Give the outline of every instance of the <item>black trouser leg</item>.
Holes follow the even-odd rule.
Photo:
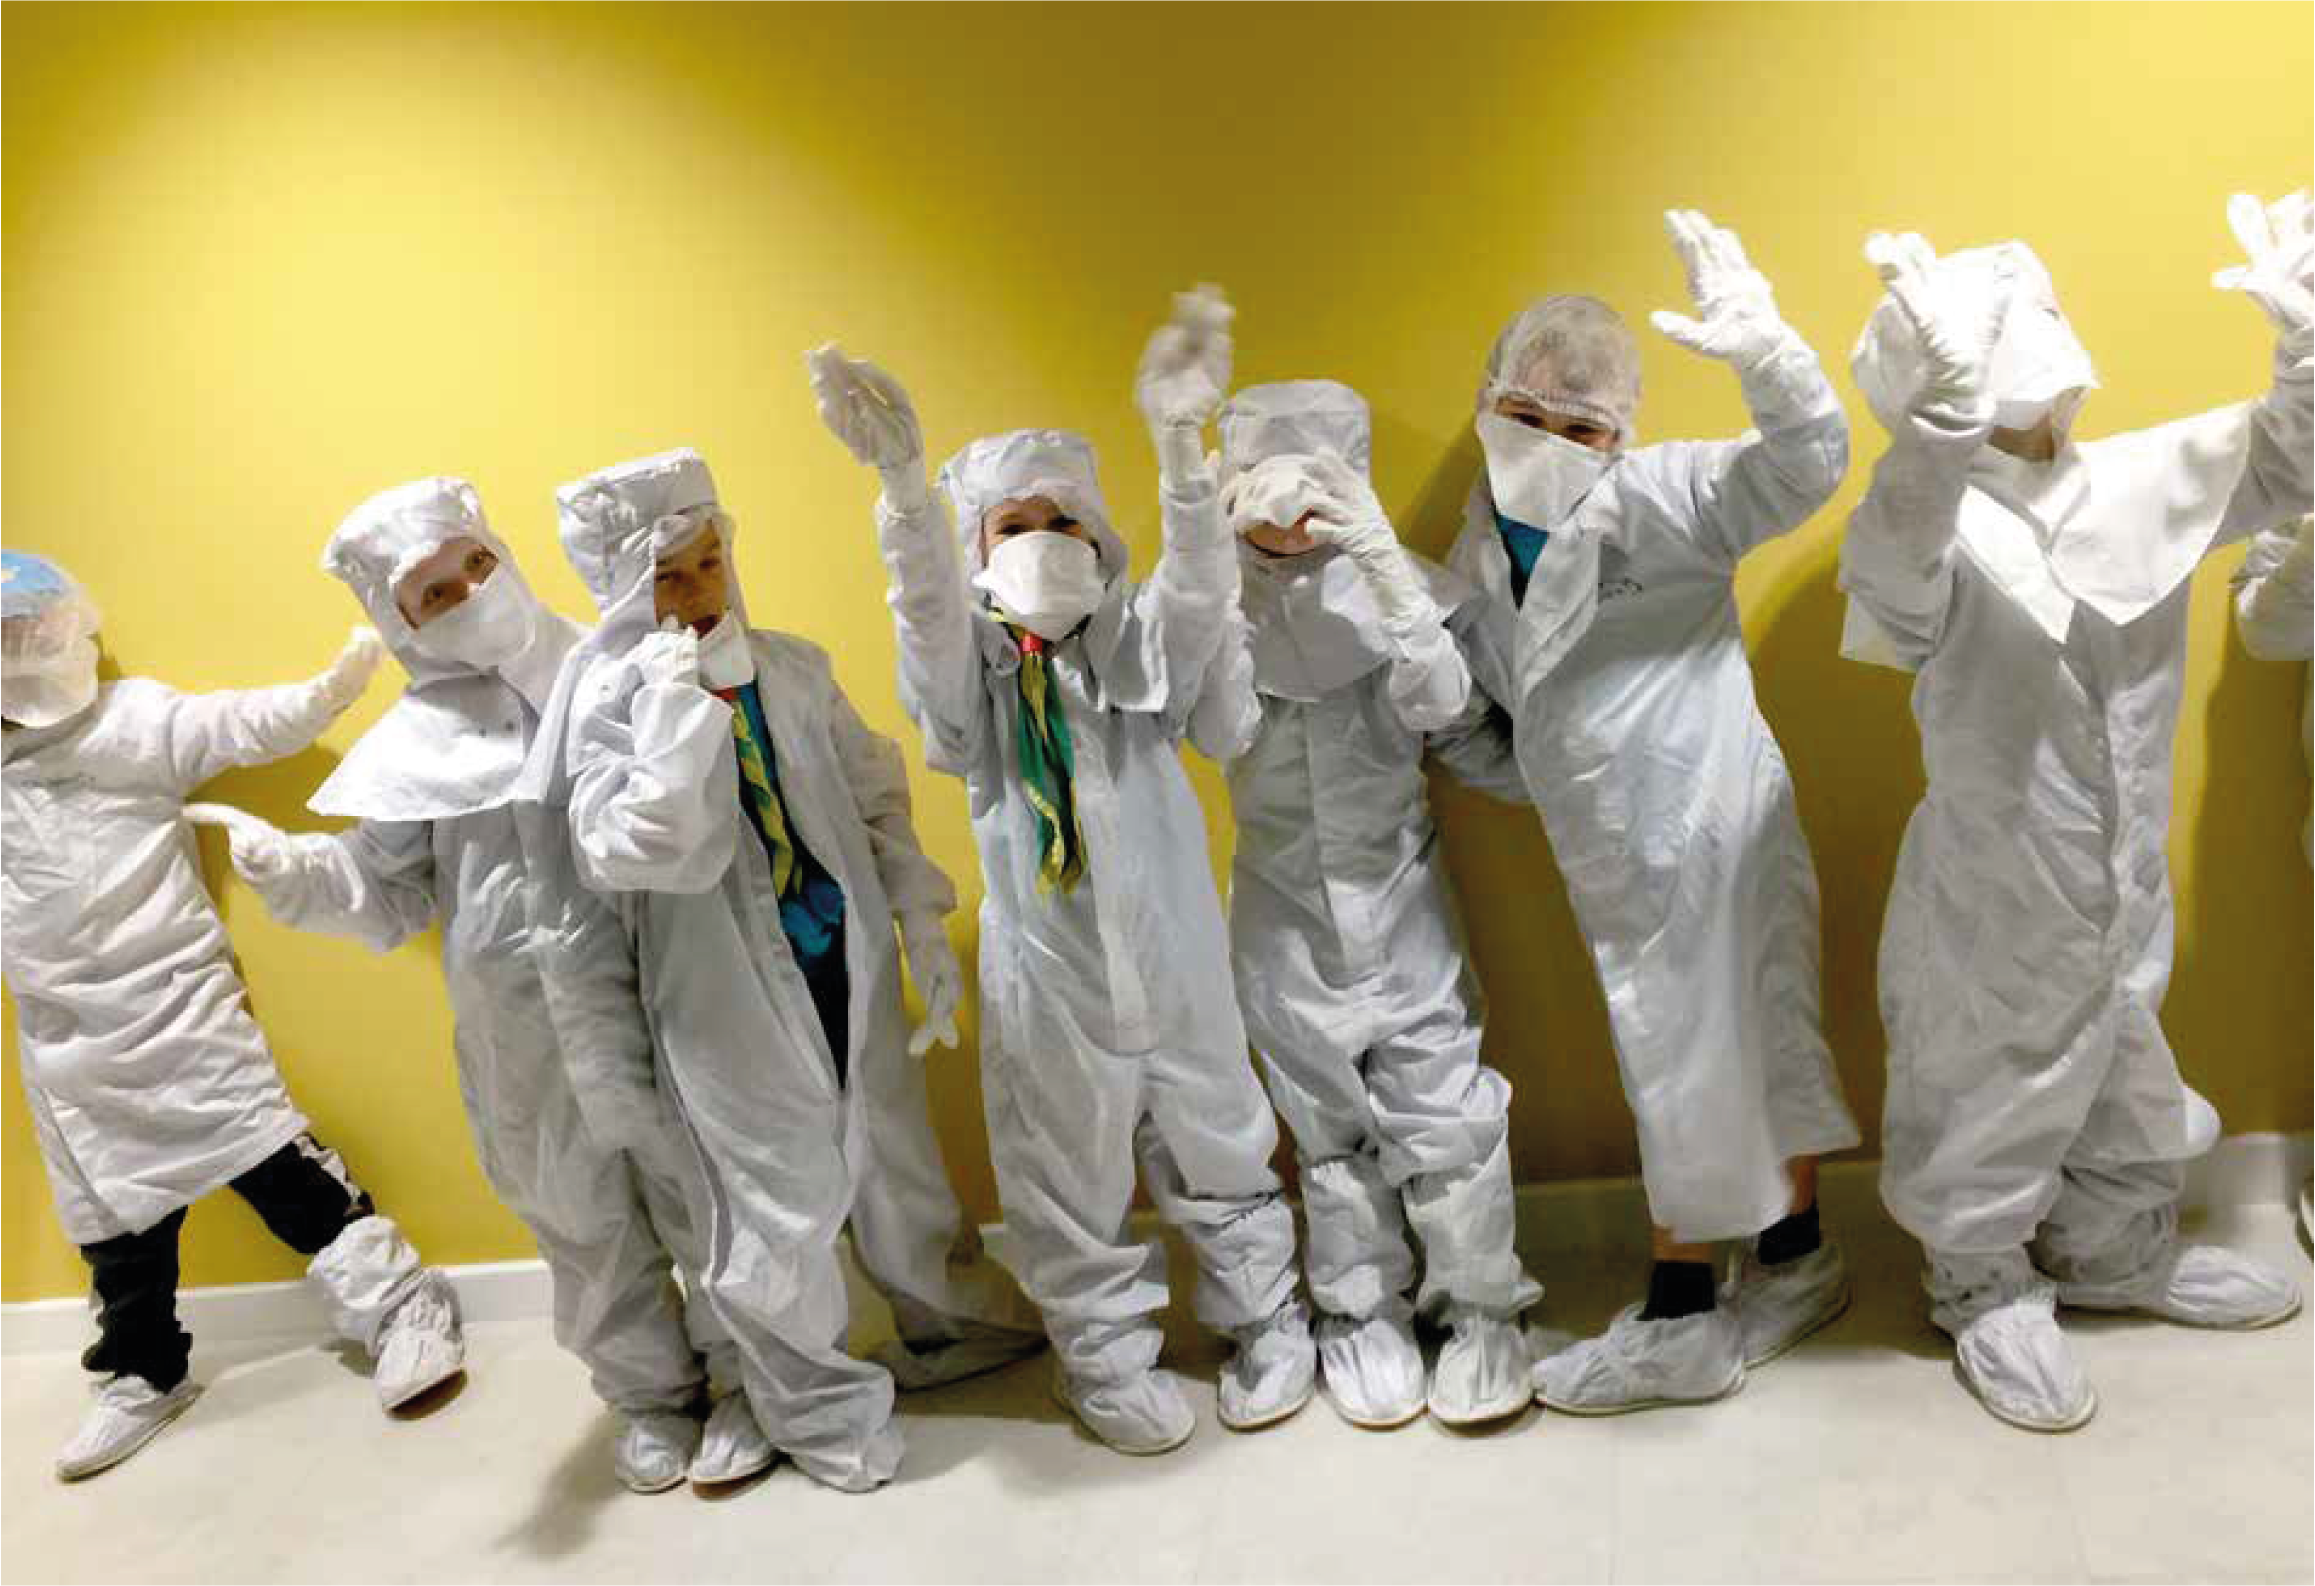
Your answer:
[[[308,1133],[297,1138],[231,1182],[231,1187],[252,1206],[276,1238],[300,1253],[311,1257],[326,1247],[349,1225],[376,1212],[370,1197],[352,1180],[339,1156]]]
[[[92,1271],[93,1286],[99,1302],[99,1338],[82,1356],[83,1367],[97,1373],[138,1375],[162,1393],[173,1389],[187,1377],[192,1339],[179,1324],[174,1303],[179,1277],[178,1238],[186,1213],[182,1207],[148,1229],[83,1246],[80,1252]]]
[[[832,945],[819,958],[801,966],[817,1013],[832,1054],[840,1087],[848,1083],[849,1022],[848,1017],[849,985],[845,954],[845,922],[840,921],[834,930]]]

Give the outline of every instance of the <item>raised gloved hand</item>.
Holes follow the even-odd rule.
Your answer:
[[[1230,328],[1234,312],[1218,287],[1204,283],[1191,292],[1175,294],[1173,318],[1150,335],[1137,371],[1134,397],[1153,435],[1159,436],[1162,450],[1167,433],[1186,429],[1194,433],[1212,419],[1226,396],[1232,373],[1233,345]]]
[[[289,835],[258,816],[232,806],[216,803],[191,803],[183,807],[184,818],[193,825],[223,828],[227,836],[231,862],[239,875],[260,889],[285,877],[294,865],[294,845]]]
[[[831,341],[805,355],[821,419],[857,460],[880,470],[888,497],[897,507],[914,508],[928,498],[921,426],[910,399],[897,381],[871,361],[850,359]]]
[[[1665,311],[1651,313],[1651,322],[1660,332],[1691,351],[1730,363],[1741,372],[1765,361],[1797,339],[1777,311],[1770,283],[1749,261],[1736,234],[1693,210],[1668,210],[1664,219],[1686,271],[1688,289],[1701,317],[1697,319]]]
[[[317,680],[324,700],[333,714],[344,711],[360,697],[377,669],[385,653],[381,639],[374,629],[366,625],[357,625],[352,630],[339,655]]]
[[[1914,333],[1922,355],[1926,379],[1916,405],[1936,405],[1960,412],[1974,412],[1986,404],[1991,357],[2002,330],[2013,290],[2013,275],[2006,255],[2000,263],[1994,290],[1986,294],[1957,295],[1939,275],[1935,252],[1921,234],[1873,232],[1863,250]]]
[[[670,616],[661,627],[638,642],[628,654],[628,662],[633,667],[639,686],[648,687],[657,684],[685,684],[697,686],[700,678],[699,644],[696,634]]]
[[[910,978],[925,1006],[925,1018],[912,1032],[908,1046],[911,1056],[922,1058],[935,1043],[953,1050],[960,1041],[955,1018],[962,998],[962,970],[949,942],[940,915],[926,912],[901,916],[899,929]]]
[[[1303,461],[1308,476],[1319,492],[1319,498],[1304,526],[1312,538],[1335,547],[1362,563],[1400,547],[1395,531],[1368,480],[1359,471],[1337,456],[1318,452]]]
[[[1438,612],[1420,572],[1404,550],[1385,511],[1366,477],[1339,457],[1321,453],[1307,460],[1308,473],[1322,494],[1305,522],[1305,529],[1316,541],[1336,547],[1357,566],[1390,632],[1403,637],[1426,617],[1437,620]]]
[[[2247,263],[2216,271],[2212,282],[2218,289],[2243,292],[2263,309],[2284,341],[2304,343],[2315,335],[2315,210],[2305,189],[2265,206],[2251,194],[2234,194],[2226,207],[2229,224],[2245,252]]]

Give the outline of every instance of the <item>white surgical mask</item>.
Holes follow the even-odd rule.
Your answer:
[[[999,543],[988,559],[986,568],[972,580],[974,586],[989,595],[1005,615],[1050,642],[1064,638],[1098,607],[1104,592],[1097,554],[1091,544],[1056,531],[1041,530],[1015,534]]]
[[[49,727],[79,714],[94,700],[97,690],[97,648],[93,640],[80,639],[50,665],[38,671],[0,670],[0,718],[31,728]]]
[[[1475,426],[1484,452],[1493,502],[1503,515],[1532,528],[1550,530],[1560,525],[1594,488],[1613,460],[1613,456],[1528,426],[1491,410],[1478,413]]]
[[[710,689],[737,688],[754,680],[754,659],[747,632],[734,613],[727,611],[698,643],[699,672],[703,684]]]
[[[527,588],[506,563],[501,562],[480,586],[472,587],[464,600],[412,633],[413,646],[433,660],[490,672],[520,656],[533,642],[537,625],[537,607]]]

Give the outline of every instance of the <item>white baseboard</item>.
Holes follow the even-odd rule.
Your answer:
[[[1531,1184],[1518,1191],[1522,1250],[1535,1257],[1645,1245],[1645,1202],[1636,1177]],[[2310,1136],[2263,1133],[2227,1137],[2191,1168],[2186,1196],[2187,1209],[2293,1203],[2310,1170]],[[302,1280],[186,1289],[179,1296],[179,1316],[194,1335],[212,1342],[329,1336],[328,1320],[318,1297]],[[484,1323],[545,1318],[550,1312],[550,1288],[544,1265],[535,1259],[448,1267],[466,1321]],[[89,1300],[72,1297],[0,1304],[0,1356],[77,1351],[93,1338]],[[1834,1217],[1869,1215],[1876,1206],[1877,1161],[1840,1161],[1823,1168],[1822,1192]],[[983,1229],[990,1248],[1002,1258],[1008,1242],[1001,1225]]]

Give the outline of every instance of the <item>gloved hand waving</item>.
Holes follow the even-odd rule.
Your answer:
[[[1730,363],[1741,372],[1759,365],[1796,339],[1777,311],[1770,282],[1751,264],[1737,235],[1694,210],[1669,210],[1664,219],[1686,271],[1688,289],[1700,319],[1659,310],[1651,314],[1651,323],[1663,334],[1691,351]]]

